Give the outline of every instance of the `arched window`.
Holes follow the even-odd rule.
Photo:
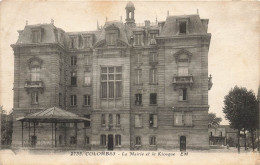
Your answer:
[[[38,66],[33,66],[30,70],[30,77],[31,81],[40,81],[40,67]]]
[[[28,63],[30,71],[30,81],[40,81],[40,71],[42,63],[42,60],[41,59],[37,57],[32,57],[34,58],[29,59]]]

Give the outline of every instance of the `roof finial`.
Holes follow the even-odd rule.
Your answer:
[[[156,25],[157,23],[157,14],[156,16]]]
[[[169,16],[169,9],[167,12],[167,16]]]
[[[28,25],[28,20],[26,20],[26,25]]]
[[[197,14],[199,14],[199,9],[197,9]]]
[[[122,17],[121,15],[120,20],[122,23]]]
[[[51,20],[51,24],[54,24],[54,20],[52,18]]]
[[[106,16],[106,23],[108,19]]]

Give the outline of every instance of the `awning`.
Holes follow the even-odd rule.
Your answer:
[[[61,123],[78,122],[76,123],[81,122],[90,121],[90,119],[82,117],[79,116],[75,114],[62,109],[57,107],[53,107],[51,108],[34,113],[23,117],[16,118],[17,121],[32,122],[51,123],[55,122],[57,123]]]

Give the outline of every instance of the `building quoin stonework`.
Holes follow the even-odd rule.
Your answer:
[[[14,99],[13,118],[14,116],[12,147],[17,148],[23,147],[28,148],[83,148],[87,150],[154,150],[167,149],[171,150],[202,149],[209,149],[208,124],[208,90],[212,87],[211,76],[208,78],[208,56],[211,34],[207,32],[209,20],[200,18],[198,14],[193,15],[167,16],[166,21],[152,23],[147,20],[141,25],[135,23],[135,5],[129,1],[125,7],[126,15],[125,23],[121,21],[106,21],[103,27],[98,26],[96,31],[67,32],[55,26],[53,21],[49,24],[26,25],[24,29],[19,31],[18,41],[12,46],[14,53]]]

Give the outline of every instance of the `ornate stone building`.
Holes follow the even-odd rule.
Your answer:
[[[107,21],[103,27],[98,26],[96,31],[66,32],[52,24],[26,25],[24,29],[19,31],[19,37],[17,42],[13,45],[15,66],[14,79],[14,104],[13,113],[14,119],[29,116],[34,113],[53,107],[59,107],[59,113],[64,114],[61,109],[91,120],[81,124],[66,122],[55,124],[55,147],[81,147],[93,150],[131,150],[190,149],[208,149],[209,142],[208,133],[208,91],[212,85],[211,80],[208,76],[208,56],[211,34],[207,33],[208,25],[208,19],[201,19],[199,15],[167,16],[166,21],[152,23],[147,20],[141,25],[135,23],[135,8],[133,2],[128,2],[125,8],[126,12],[125,24],[121,21]],[[21,123],[14,120],[13,147],[50,147],[53,142],[53,126],[49,123],[34,122],[30,125],[27,121],[23,123],[23,133]],[[55,108],[49,111],[55,114]]]

